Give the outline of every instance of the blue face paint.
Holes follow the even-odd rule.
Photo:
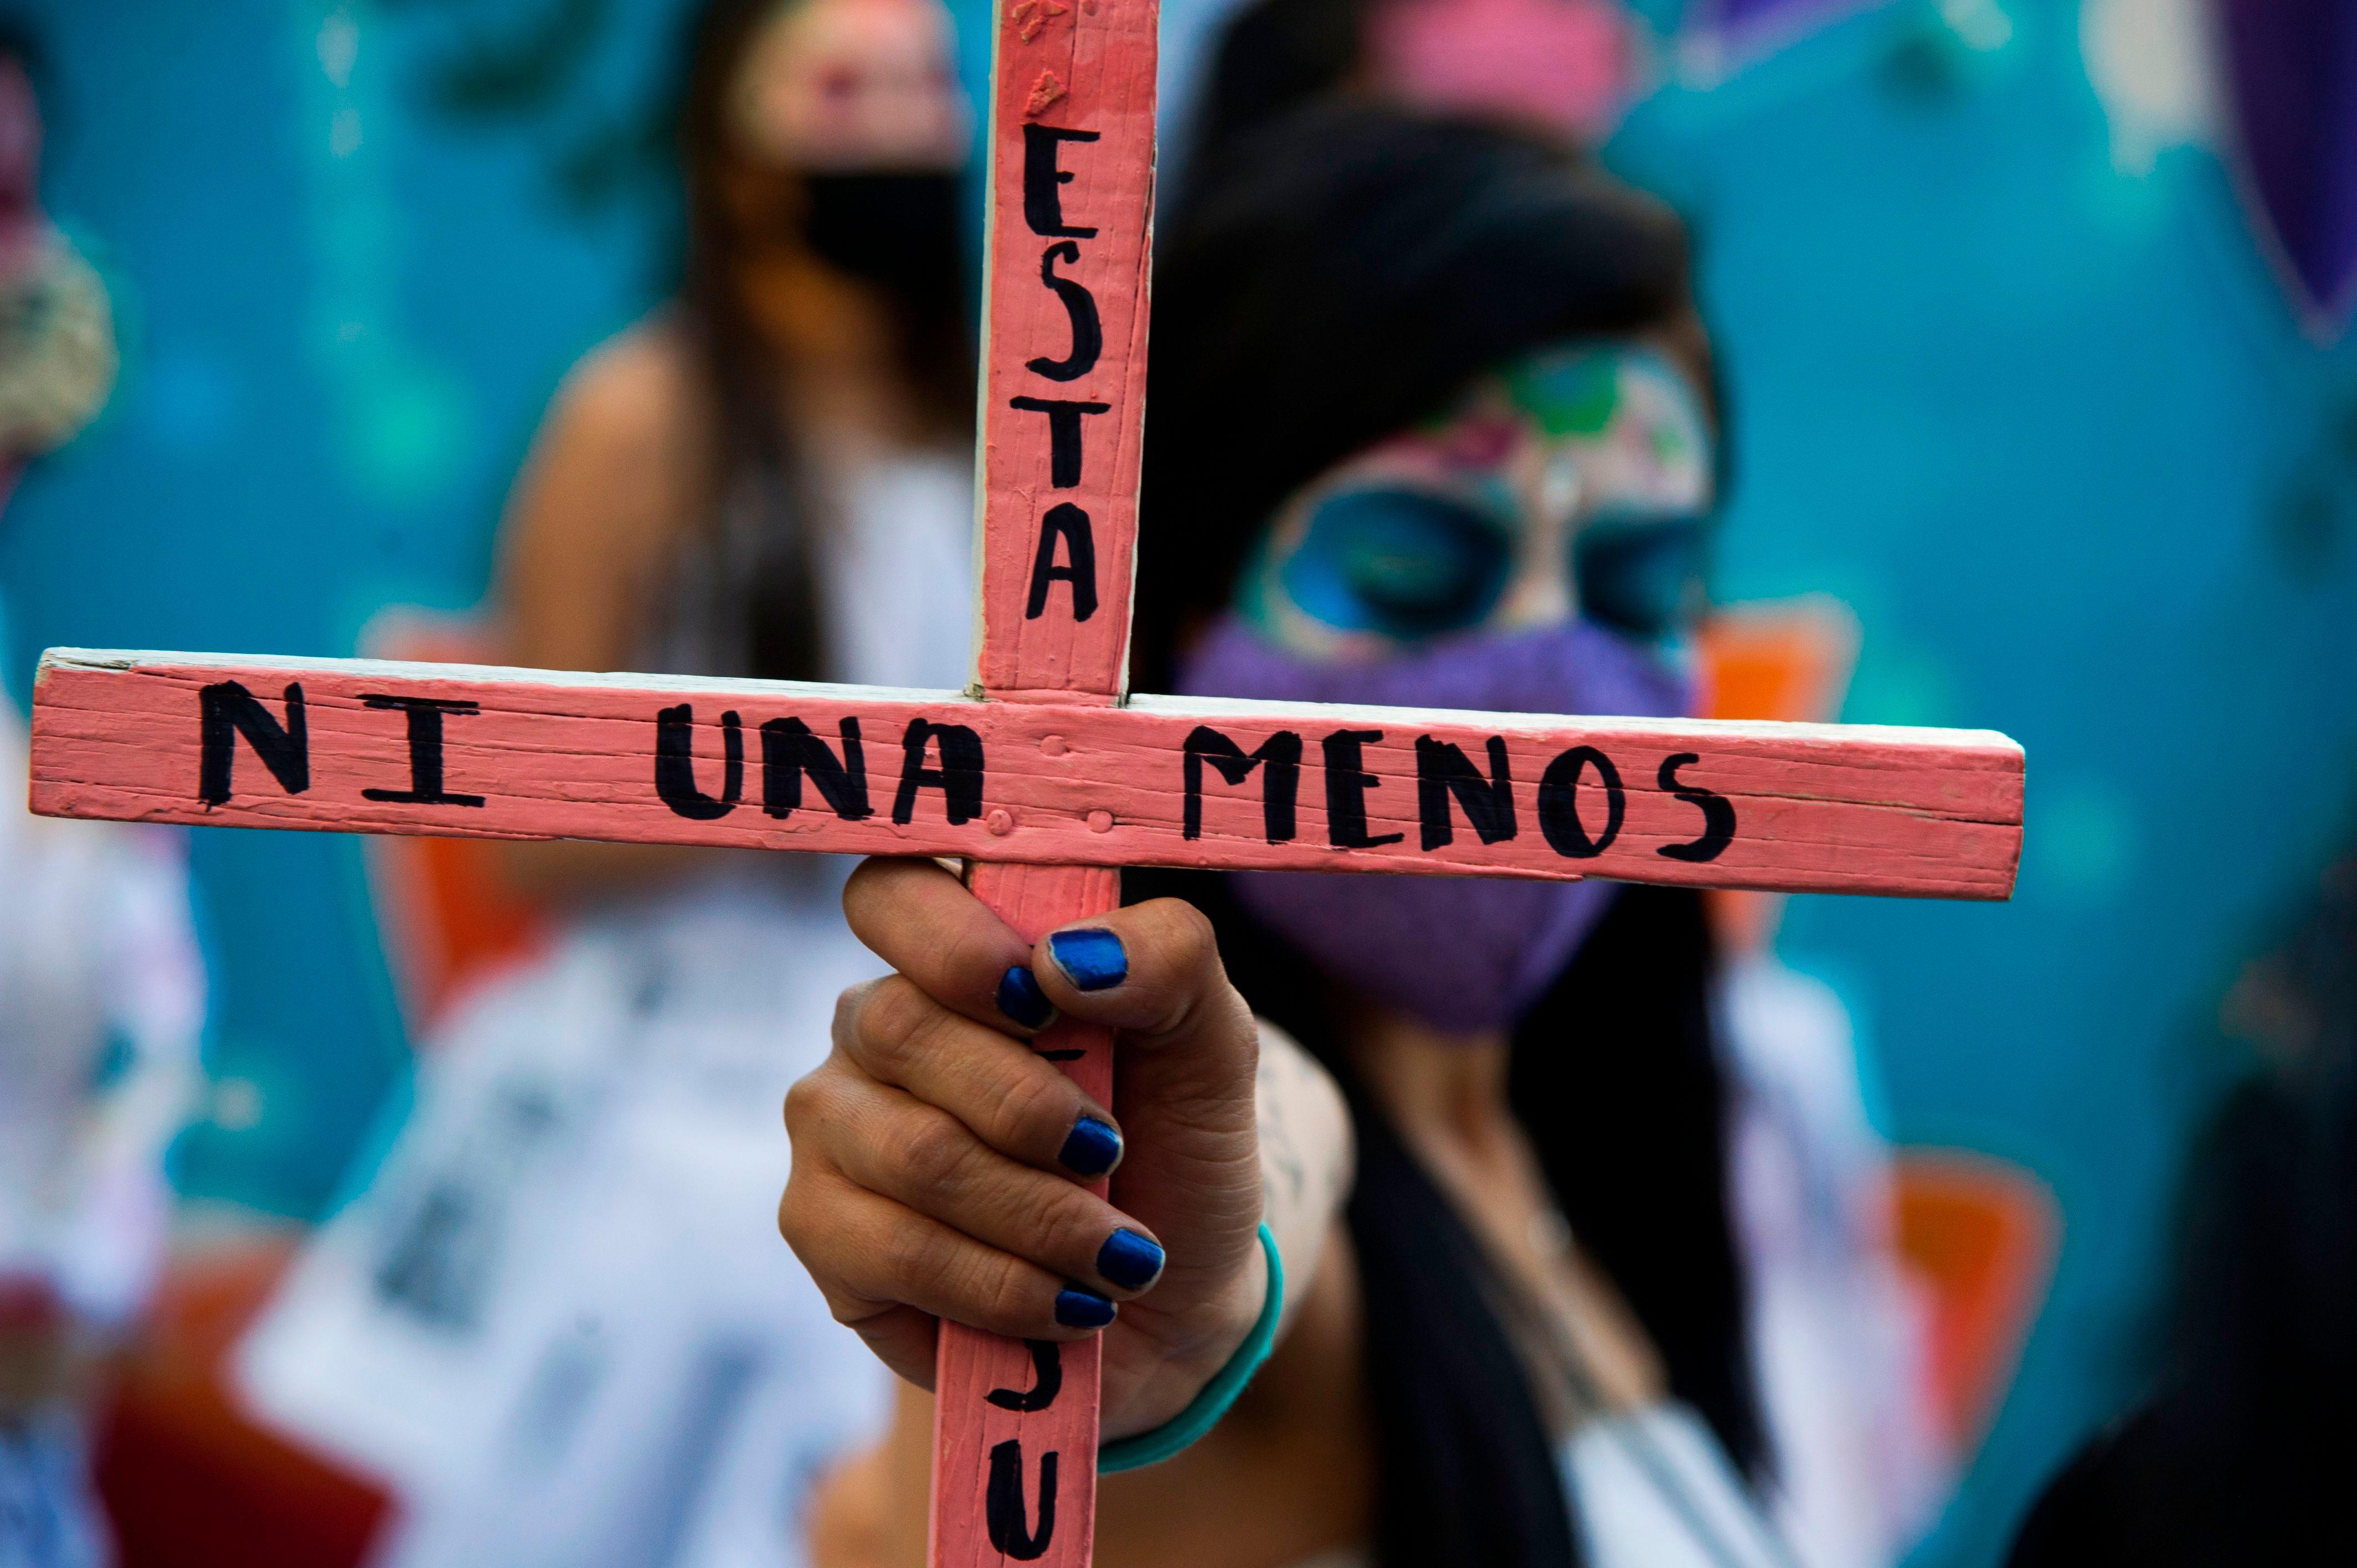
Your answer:
[[[1181,666],[1178,690],[1205,695],[1512,712],[1665,714],[1685,712],[1693,700],[1674,645],[1699,597],[1711,480],[1709,429],[1690,376],[1640,345],[1603,342],[1542,350],[1484,378],[1448,413],[1361,451],[1302,488],[1272,515],[1238,585],[1234,612],[1200,636]],[[1611,898],[1612,884],[1239,872],[1232,884],[1242,906],[1331,977],[1453,1035],[1482,1035],[1511,1025],[1552,984]]]
[[[1710,430],[1690,377],[1656,353],[1635,344],[1599,342],[1543,349],[1501,368],[1470,387],[1449,411],[1360,451],[1301,489],[1271,516],[1239,585],[1238,609],[1275,644],[1308,657],[1360,663],[1475,629],[1518,630],[1579,617],[1649,644],[1672,642],[1701,604],[1702,517],[1711,507]]]
[[[1575,537],[1572,567],[1581,617],[1641,641],[1652,642],[1670,637],[1694,616],[1705,563],[1708,530],[1703,518],[1621,512],[1596,517]]]
[[[1466,503],[1405,488],[1346,489],[1317,502],[1301,542],[1279,567],[1279,580],[1291,601],[1329,627],[1401,639],[1426,637],[1476,624],[1489,613],[1503,588],[1512,561],[1502,527]]]

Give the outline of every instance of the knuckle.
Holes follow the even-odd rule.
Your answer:
[[[1030,1189],[1016,1197],[1013,1206],[1021,1211],[1019,1223],[1023,1234],[1030,1239],[1024,1250],[1043,1266],[1054,1266],[1046,1261],[1070,1254],[1087,1257],[1086,1232],[1090,1230],[1095,1203],[1080,1188],[1066,1182],[1045,1177]]]
[[[987,1255],[986,1262],[976,1271],[982,1275],[983,1297],[1001,1318],[1013,1319],[1026,1315],[1033,1293],[1033,1271],[1013,1257],[996,1253]]]
[[[813,1236],[812,1208],[797,1192],[794,1185],[790,1181],[780,1197],[777,1213],[777,1223],[780,1236],[804,1265],[815,1272],[812,1260]]]
[[[827,1068],[822,1067],[795,1080],[789,1088],[783,1100],[782,1115],[791,1141],[797,1138],[804,1131],[823,1124],[835,1096],[827,1080]]]
[[[874,889],[884,867],[889,865],[888,861],[873,855],[861,860],[846,879],[843,889],[842,901],[847,909],[860,902]]]
[[[869,924],[889,901],[893,889],[899,883],[903,863],[889,856],[871,856],[862,861],[845,881],[841,898],[843,909],[856,931]]]
[[[970,1304],[979,1316],[1002,1324],[1024,1317],[1029,1302],[1032,1271],[1021,1261],[1006,1253],[979,1247],[968,1250],[950,1265],[944,1286],[958,1301]]]
[[[783,1101],[785,1117],[790,1124],[797,1119],[807,1116],[813,1108],[813,1101],[825,1093],[819,1079],[825,1069],[822,1067],[797,1078],[788,1088]]]
[[[831,1026],[831,1038],[837,1047],[845,1047],[856,1037],[860,1018],[878,983],[875,981],[866,981],[845,988],[837,997]]]
[[[777,1212],[777,1223],[780,1235],[792,1251],[815,1276],[823,1272],[820,1257],[831,1231],[840,1230],[840,1224],[823,1201],[812,1194],[810,1181],[797,1175],[791,1175],[780,1197]]]
[[[901,1166],[911,1181],[928,1189],[949,1189],[963,1184],[974,1149],[973,1134],[953,1118],[942,1112],[928,1112],[913,1116],[896,1135]]]
[[[802,1257],[802,1242],[796,1240],[802,1235],[802,1205],[794,1201],[794,1184],[788,1180],[783,1192],[778,1194],[778,1237],[794,1251],[794,1257]]]
[[[1003,933],[979,921],[967,921],[947,933],[943,952],[944,972],[963,987],[971,987],[980,1001],[988,1002],[1006,968],[1024,960],[1019,945],[1013,944]]]
[[[1213,929],[1202,912],[1183,900],[1167,897],[1141,907],[1147,923],[1144,936],[1159,960],[1150,985],[1141,988],[1151,1015],[1138,1026],[1147,1034],[1172,1034],[1186,1026],[1202,1004],[1226,988]]]
[[[1164,898],[1151,903],[1159,929],[1159,936],[1177,972],[1189,975],[1219,967],[1216,936],[1209,918],[1198,907],[1182,899]]]
[[[1078,1112],[1075,1088],[1059,1073],[1010,1073],[996,1096],[993,1112],[1001,1120],[1000,1133],[1007,1146],[1027,1151],[1046,1148],[1051,1155],[1060,1144]]]
[[[867,1254],[876,1260],[883,1281],[899,1295],[905,1299],[945,1293],[954,1269],[953,1250],[933,1228],[915,1223],[891,1226],[865,1243]]]
[[[880,1066],[908,1060],[929,1030],[938,1026],[940,1015],[938,1005],[909,980],[896,974],[878,981],[861,1015],[857,1036],[865,1059]]]

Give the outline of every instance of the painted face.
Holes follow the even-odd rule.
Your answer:
[[[1238,608],[1261,637],[1290,654],[1323,661],[1359,662],[1386,658],[1431,639],[1469,631],[1529,629],[1579,618],[1649,644],[1672,639],[1698,605],[1706,517],[1712,500],[1712,438],[1693,382],[1659,354],[1634,344],[1586,342],[1542,350],[1486,376],[1442,416],[1350,457],[1298,491],[1275,514],[1246,570]]]
[[[974,115],[954,70],[954,38],[948,12],[937,0],[793,0],[779,8],[749,52],[737,91],[733,117],[744,151],[767,166],[819,174],[945,172],[961,168],[969,150]]]
[[[1236,610],[1207,628],[1180,661],[1179,689],[1200,695],[1516,712],[1668,715],[1690,710],[1693,693],[1675,660],[1657,654],[1695,605],[1712,470],[1710,435],[1693,384],[1659,355],[1632,344],[1587,342],[1534,353],[1486,377],[1440,417],[1340,462],[1278,509],[1248,565]],[[1232,884],[1241,904],[1334,979],[1454,1035],[1482,1038],[1516,1022],[1549,987],[1609,906],[1614,885],[1238,872]]]

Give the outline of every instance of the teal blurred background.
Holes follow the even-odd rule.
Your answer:
[[[1919,1563],[1991,1563],[2039,1477],[2125,1397],[2141,1364],[2184,1139],[2237,1060],[2215,1023],[2233,973],[2350,824],[2357,753],[2357,360],[2304,334],[2247,222],[2212,105],[2122,16],[2192,16],[2178,0],[1897,0],[1841,14],[1759,59],[1710,60],[1665,46],[1662,82],[1607,149],[1616,167],[1668,196],[1695,223],[1732,401],[1738,469],[1718,583],[1727,599],[1827,590],[1858,612],[1864,650],[1846,719],[2001,727],[2029,751],[2029,830],[2018,897],[2004,907],[1804,898],[1785,921],[1784,957],[1838,986],[1866,1034],[1894,1137],[1989,1152],[2036,1172],[2062,1208],[2061,1265],[2011,1395],[1969,1485]],[[671,199],[648,129],[674,59],[680,0],[52,0],[29,8],[52,56],[50,209],[108,274],[126,338],[124,384],[101,424],[28,476],[0,532],[8,689],[22,703],[38,649],[59,643],[340,655],[386,603],[467,607],[484,593],[501,499],[545,400],[571,361],[660,295]],[[183,1141],[180,1177],[189,1196],[303,1218],[328,1204],[408,1058],[353,839],[207,832],[190,845],[216,983],[212,1116]],[[1210,5],[1165,6],[1172,86]],[[1678,5],[1641,7],[1671,37]]]

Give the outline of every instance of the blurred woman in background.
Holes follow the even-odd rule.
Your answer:
[[[165,1154],[197,1101],[205,990],[179,835],[162,829],[43,821],[26,810],[27,740],[20,714],[0,700],[0,1568],[100,1568],[113,1556],[85,1469],[84,1423],[102,1363],[139,1318],[165,1261],[172,1199]],[[109,296],[98,274],[46,216],[38,186],[44,126],[36,86],[37,51],[29,35],[0,22],[0,507],[25,467],[71,440],[99,413],[113,391],[117,365]]]
[[[842,929],[838,867],[812,858],[561,843],[505,846],[507,869],[562,918],[552,952],[475,997],[426,1052],[414,1111],[361,1197],[315,1245],[245,1357],[256,1401],[282,1422],[395,1479],[404,1509],[387,1557],[402,1564],[727,1563],[781,1561],[806,1477],[877,1409],[879,1380],[843,1348],[807,1279],[765,1236],[781,1168],[773,1110],[787,1083],[820,1056],[835,993],[874,965]],[[560,392],[514,494],[501,552],[499,631],[514,663],[956,688],[969,670],[972,353],[959,249],[958,182],[973,134],[939,0],[716,0],[699,16],[676,122],[688,226],[676,297],[577,367]]]
[[[2183,1180],[2172,1287],[2161,1309],[2152,1386],[2134,1406],[2089,1441],[2053,1478],[2027,1517],[2009,1559],[2010,1568],[2226,1568],[2242,1563],[2338,1563],[2357,1555],[2357,1533],[2343,1488],[2357,1464],[2357,847],[2346,846],[2327,864],[2287,937],[2241,973],[2221,1009],[2223,1030],[2256,1059],[2193,1143]]]
[[[689,230],[681,289],[672,306],[590,357],[561,392],[511,506],[500,585],[509,650],[520,663],[558,669],[640,668],[705,674],[956,686],[966,682],[973,371],[970,300],[960,261],[958,180],[972,142],[972,113],[956,83],[948,13],[931,0],[724,0],[705,14],[679,117]],[[535,843],[514,849],[517,875],[538,888],[594,898],[617,885],[705,854],[627,847]]]
[[[1274,1297],[1254,1223],[1265,1216],[1286,1283],[1275,1355],[1228,1417],[1176,1458],[1105,1482],[1096,1513],[1102,1561],[1217,1568],[1378,1563],[1404,1568],[1755,1568],[1789,1562],[1751,1491],[1769,1472],[1745,1333],[1745,1287],[1727,1209],[1727,1095],[1712,1038],[1709,929],[1690,890],[1399,877],[1128,873],[1129,909],[1028,949],[934,866],[872,861],[845,893],[853,925],[901,975],[846,997],[833,1058],[788,1101],[794,1161],[780,1222],[834,1305],[910,1384],[929,1384],[938,1316],[1044,1340],[1103,1333],[1106,1439],[1139,1436],[1189,1408]],[[1542,139],[1365,106],[1329,105],[1249,137],[1213,167],[1171,233],[1158,271],[1135,659],[1139,686],[1207,695],[1517,711],[1675,714],[1694,701],[1679,643],[1698,600],[1717,448],[1709,359],[1677,221]],[[815,1516],[817,1560],[833,1567],[921,1562],[929,1400],[909,1392],[888,1441],[834,1483]],[[1019,1046],[1048,1006],[1125,1029],[1114,1107],[1096,1106]],[[1113,1166],[1113,1208],[1071,1183]]]
[[[1749,1329],[1766,1423],[1780,1459],[1774,1498],[1780,1524],[1815,1568],[1887,1568],[1929,1530],[1961,1466],[1932,1367],[1927,1283],[1901,1255],[1897,1242],[1898,1178],[1891,1148],[1875,1115],[1874,1082],[1845,1003],[1832,987],[1785,964],[1773,948],[1774,914],[1726,919],[1738,906],[1722,899],[1709,906],[1726,942],[1711,982],[1722,1058],[1732,1080],[1737,1234],[1756,1287]],[[1374,101],[1480,120],[1583,149],[1602,143],[1648,83],[1642,27],[1621,0],[1248,0],[1228,7],[1216,31],[1179,166],[1187,189],[1211,177],[1256,132],[1320,101]],[[1711,716],[1833,720],[1843,696],[1836,682],[1824,710]],[[1760,894],[1742,897],[1753,910],[1774,910],[1780,901]]]

